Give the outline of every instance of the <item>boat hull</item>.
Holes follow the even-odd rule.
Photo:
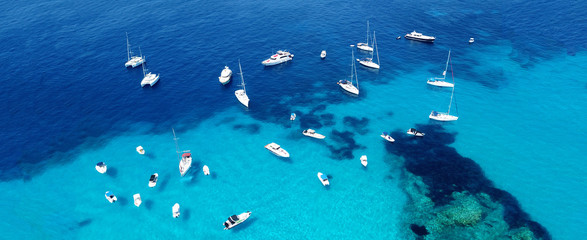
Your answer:
[[[366,154],[365,156],[364,154],[360,159],[361,160],[361,164],[365,167],[367,167],[368,163]]]
[[[324,139],[325,137],[324,135],[317,133],[313,133],[303,132],[302,131],[303,135],[314,138],[319,139]]]
[[[244,90],[240,89],[241,90],[236,90],[235,93],[236,98],[238,99],[240,103],[244,105],[244,106],[248,108],[249,106],[249,99]]]
[[[371,61],[356,59],[360,64],[366,67],[372,68],[375,69],[379,69],[380,67],[381,66]]]
[[[357,46],[358,49],[363,51],[372,52],[373,50],[373,48],[364,43],[358,43]]]
[[[447,82],[438,80],[429,80],[428,79],[427,84],[434,86],[441,87],[454,87],[454,84],[452,83]]]
[[[140,194],[136,193],[138,194],[134,194],[133,197],[134,201],[134,205],[138,207],[142,204],[142,200],[140,196]]]
[[[326,55],[326,51],[322,51],[320,57],[321,55],[321,59],[325,59]]]
[[[272,147],[271,148],[271,143],[265,146],[265,148],[275,155],[281,157],[285,158],[289,158],[290,156],[288,152],[284,149],[280,147],[277,150]]]
[[[224,230],[228,230],[235,227],[236,226],[242,223],[248,219],[252,213],[249,211],[247,211],[247,212],[239,214],[238,217],[238,221],[231,223],[230,221],[226,221],[224,224],[225,227]]]
[[[395,142],[395,138],[394,140],[391,136],[387,135],[382,135],[384,134],[380,135],[381,137],[387,141],[392,142],[392,143]]]
[[[221,76],[218,77],[221,84],[225,85],[230,82],[232,75],[232,71],[226,67],[225,68],[221,73]]]
[[[430,119],[438,121],[454,121],[458,120],[458,117],[456,116],[450,115],[447,113],[437,113],[435,116],[432,112],[429,116]]]
[[[324,174],[320,172],[319,173],[318,171],[317,176],[319,180],[322,184],[324,186],[329,186],[329,180],[327,179],[323,180],[322,177]]]
[[[407,35],[405,35],[405,38],[409,40],[420,41],[420,42],[433,43],[435,40],[435,38],[422,38],[414,37]]]
[[[359,89],[355,87],[355,86],[349,83],[344,83],[346,82],[339,81],[337,84],[345,91],[355,95],[359,95]]]
[[[208,166],[206,165],[203,166],[203,171],[204,175],[210,175],[210,171]]]

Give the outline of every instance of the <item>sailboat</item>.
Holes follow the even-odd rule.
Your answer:
[[[145,73],[149,70],[145,68],[145,64],[142,65],[143,69],[143,73],[144,77],[141,82],[141,87],[143,87],[146,85],[154,86],[158,81],[160,77],[159,74],[154,74],[150,72],[149,73]]]
[[[451,96],[448,108],[448,111],[445,113],[434,111],[433,110],[429,116],[430,119],[440,121],[454,121],[458,120],[458,116],[450,115],[451,106],[454,95],[454,86],[452,89]],[[451,73],[453,80],[453,85],[454,83],[454,74],[452,74],[452,64],[451,66]],[[457,109],[457,115],[458,113],[458,107]],[[456,101],[455,104],[456,106]]]
[[[192,163],[191,153],[189,153],[189,150],[184,150],[186,151],[182,151],[183,153],[179,163],[179,167],[180,175],[183,177],[187,172],[190,168]],[[179,151],[178,141],[178,139],[175,134],[173,127],[172,130],[176,147],[176,152],[179,160],[180,149]]]
[[[366,43],[357,43],[357,48],[361,50],[372,52],[373,51],[373,47],[369,46],[369,21],[367,21],[367,28]]]
[[[377,63],[373,62],[373,51],[371,51],[371,57],[369,58],[357,59],[357,61],[362,65],[371,68],[378,69],[380,68],[379,61],[378,51],[376,41],[375,33],[374,31],[373,38],[373,46],[374,46],[377,57]]]
[[[236,98],[240,101],[239,102],[243,104],[244,106],[248,108],[249,103],[249,99],[246,93],[246,91],[244,79],[240,62],[240,58],[239,60],[239,67],[241,78],[241,83],[242,89],[236,90],[235,93]]]
[[[427,80],[427,84],[440,87],[454,87],[454,85],[455,84],[444,81],[445,80],[449,62],[450,58],[450,54],[451,53],[450,49],[449,52],[446,63],[445,69],[442,75],[444,76],[440,78],[436,77],[430,78]]]
[[[130,66],[134,68],[144,63],[145,61],[145,59],[141,56],[133,56],[132,53],[128,37],[128,33],[126,33],[127,41],[127,62],[125,63],[125,67],[129,67]]]
[[[351,72],[350,81],[345,79],[346,80],[339,80],[338,84],[341,88],[350,93],[357,95],[359,94],[359,86],[358,77],[357,77],[355,64],[354,55],[353,49],[354,45],[350,45],[351,47],[352,56],[351,61]],[[355,77],[357,84],[356,88],[353,84],[353,77]]]

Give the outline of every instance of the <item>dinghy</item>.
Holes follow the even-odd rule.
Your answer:
[[[329,186],[329,182],[328,177],[324,174],[320,172],[318,172],[317,175],[318,178],[323,185],[324,186]]]
[[[135,194],[133,196],[134,201],[134,205],[138,207],[141,205],[142,201],[139,193]]]
[[[174,218],[178,218],[180,215],[180,205],[177,203],[175,203],[172,208],[172,213]]]
[[[100,163],[97,163],[95,167],[98,172],[102,174],[106,173],[107,169],[107,165],[103,162],[98,162]]]
[[[321,59],[325,59],[326,55],[326,51],[324,50],[322,51],[320,57],[321,55]]]
[[[392,138],[389,134],[390,133],[384,132],[381,135],[381,137],[388,141],[393,143],[394,141],[395,143],[395,139]]]
[[[365,167],[367,167],[368,161],[367,162],[367,157],[366,155],[362,155],[360,159],[361,160],[361,164]]]
[[[117,197],[111,192],[109,191],[108,190],[105,194],[106,199],[111,203],[113,203],[117,201]]]
[[[205,175],[210,175],[210,171],[207,165],[204,165],[203,167],[203,171]]]
[[[139,154],[144,155],[145,153],[145,151],[142,146],[138,146],[136,149],[136,150]]]
[[[158,178],[158,173],[154,173],[154,174],[150,176],[149,183],[149,187],[152,187],[156,186]]]

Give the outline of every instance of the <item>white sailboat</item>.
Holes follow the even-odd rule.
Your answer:
[[[145,61],[146,60],[142,56],[133,56],[132,53],[128,37],[128,33],[126,33],[127,41],[127,62],[125,63],[125,67],[136,67],[144,63]]]
[[[380,67],[380,65],[377,46],[376,41],[375,33],[374,31],[373,38],[373,46],[374,46],[377,58],[377,63],[373,62],[373,58],[374,56],[373,52],[375,51],[371,51],[371,57],[369,58],[357,59],[358,62],[362,65],[370,68],[379,69]]]
[[[366,51],[372,52],[373,51],[373,47],[369,46],[369,21],[367,21],[367,28],[366,43],[357,43],[357,48],[361,50]]]
[[[443,81],[446,79],[446,75],[449,63],[451,51],[449,49],[449,53],[448,55],[446,64],[445,69],[442,75],[444,76],[440,78],[438,77],[429,78],[427,81],[427,84],[440,87],[454,87],[454,84],[449,82]]]
[[[239,61],[239,67],[241,78],[241,83],[242,89],[236,90],[235,93],[236,98],[240,101],[239,102],[243,104],[244,106],[248,108],[249,104],[249,99],[246,93],[246,91],[244,79],[240,62],[240,59]]]
[[[350,45],[351,47],[352,56],[351,61],[351,72],[350,81],[345,79],[346,80],[339,80],[338,85],[344,90],[350,93],[357,95],[359,95],[359,85],[358,78],[356,72],[355,62],[354,57],[354,53],[353,49],[354,45]],[[356,85],[356,88],[353,84],[353,76],[356,80],[357,87]]]
[[[190,168],[192,163],[191,153],[189,153],[189,150],[184,150],[186,151],[182,151],[183,153],[179,163],[179,167],[180,175],[183,177],[187,172]],[[180,149],[179,151],[178,141],[178,139],[175,134],[173,127],[172,130],[176,147],[176,152],[179,160]]]
[[[151,73],[152,72],[146,73],[148,70],[149,69],[145,69],[145,64],[142,65],[143,69],[143,73],[144,77],[141,82],[141,87],[143,87],[146,85],[154,86],[158,81],[160,77],[159,74],[155,74]]]
[[[434,111],[433,110],[429,116],[430,119],[440,121],[454,121],[458,120],[458,116],[452,115],[450,115],[451,106],[454,95],[454,86],[452,89],[451,96],[448,108],[448,110],[446,113]],[[452,74],[452,65],[451,67],[451,76]],[[453,84],[454,82],[454,74],[453,76]],[[457,115],[458,113],[458,107],[457,109]],[[456,106],[456,101],[455,104]]]

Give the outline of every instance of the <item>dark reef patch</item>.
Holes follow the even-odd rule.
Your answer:
[[[355,132],[356,132],[362,135],[368,133],[367,124],[368,126],[369,121],[370,120],[364,117],[360,119],[353,117],[347,116],[343,118],[343,121],[344,125],[353,128]]]
[[[429,233],[425,226],[420,226],[415,224],[411,224],[410,227],[410,228],[413,232],[419,236],[424,236],[429,234]]]
[[[364,149],[365,147],[357,144],[353,138],[354,135],[355,134],[349,131],[340,132],[336,130],[333,130],[330,138],[337,143],[336,146],[331,145],[327,145],[327,146],[331,152],[331,157],[338,160],[347,159],[354,159],[353,152],[356,149]]]
[[[248,132],[250,134],[258,134],[260,131],[261,125],[259,124],[237,124],[233,126],[234,131],[235,130],[244,130]]]

